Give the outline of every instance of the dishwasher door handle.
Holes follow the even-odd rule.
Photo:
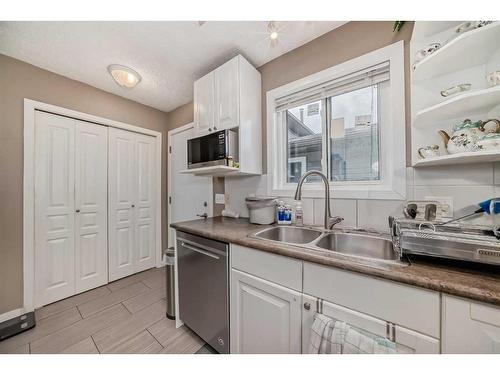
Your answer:
[[[210,252],[206,251],[194,246],[188,244],[183,241],[181,241],[181,246],[186,248],[192,251],[208,256],[217,260],[221,259],[220,258],[220,257]]]

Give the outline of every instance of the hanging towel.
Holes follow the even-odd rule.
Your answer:
[[[317,312],[311,327],[311,334],[308,353],[313,354],[397,354],[396,344],[389,340],[372,334],[368,332],[351,326],[345,322],[331,318]]]

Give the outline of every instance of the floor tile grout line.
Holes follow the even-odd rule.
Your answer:
[[[82,319],[82,320],[85,319],[82,314],[77,304],[76,308]]]
[[[147,331],[160,346],[161,347],[160,351],[165,348],[158,340],[148,329],[149,327],[144,330]]]
[[[98,351],[99,354],[101,354],[101,352],[95,341],[92,334],[91,336],[90,334],[90,337],[95,346],[97,351]]]

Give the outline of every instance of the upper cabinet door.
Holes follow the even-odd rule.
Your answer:
[[[240,85],[239,78],[239,63],[237,56],[215,70],[215,130],[221,130],[239,126],[239,89]]]
[[[156,162],[155,158],[156,152],[156,141],[155,137],[138,134],[136,144],[137,155],[136,160],[137,197],[135,201],[136,211],[136,223],[135,227],[136,247],[136,261],[135,272],[142,271],[155,266],[155,236],[156,232],[155,217],[155,212],[157,206],[155,193],[156,177]]]
[[[35,117],[36,126],[35,164],[35,185],[36,189],[35,212],[35,308],[65,298],[74,294],[75,288],[74,236],[75,199],[74,192],[75,157],[75,121],[71,119],[37,111]]]
[[[208,133],[214,130],[214,71],[197,80],[194,84],[194,114],[195,132],[200,135]]]
[[[107,261],[108,257],[107,244],[107,140],[108,127],[92,124],[81,121],[76,121],[75,164],[75,257],[76,279],[76,294],[105,284],[108,280],[108,272]]]
[[[109,281],[113,281],[131,274],[135,272],[136,257],[135,242],[135,205],[137,180],[136,161],[136,133],[110,128],[109,133],[109,175],[108,179],[109,245]]]

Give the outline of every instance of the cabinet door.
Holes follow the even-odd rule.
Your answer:
[[[238,62],[238,57],[236,57],[226,63],[215,70],[215,122],[216,130],[221,130],[239,126],[239,85]]]
[[[107,251],[107,127],[88,123],[81,121],[76,121],[75,156],[75,250],[76,294],[104,284],[108,282]]]
[[[202,135],[214,130],[214,80],[214,71],[197,80],[194,84],[194,114],[195,132],[198,135]]]
[[[136,245],[135,272],[143,271],[154,266],[155,262],[155,239],[156,227],[155,223],[156,197],[155,193],[156,179],[156,163],[155,159],[156,151],[156,141],[154,137],[142,135],[136,135],[136,149],[137,153],[136,158],[136,188],[137,196],[134,200],[135,206],[135,230]]]
[[[315,314],[319,312],[331,318],[342,321],[375,335],[385,338],[387,334],[387,323],[383,320],[328,302],[319,299],[308,295],[303,295],[302,318],[302,347],[303,353],[309,353],[310,333]]]
[[[74,148],[75,132],[74,120],[67,118],[36,111],[35,124],[35,187],[36,191],[35,210],[35,308],[65,298],[75,293],[74,230],[74,219],[75,215],[74,196],[75,152]]]
[[[231,294],[230,311],[231,353],[259,353],[263,354],[272,353],[300,353],[301,349],[301,294],[292,290],[233,269],[231,273]]]
[[[302,318],[302,353],[309,353],[310,335],[310,331],[316,312],[320,311],[323,314],[331,318],[345,322],[354,327],[373,335],[393,341],[396,345],[397,353],[406,354],[439,353],[439,342],[438,340],[404,328],[396,326],[390,323],[363,313],[356,311],[307,295],[303,295]]]
[[[136,192],[136,154],[135,150],[136,142],[135,133],[116,129],[110,127],[109,132],[109,178],[108,182],[109,190],[109,282],[129,275],[135,272],[134,265],[135,253],[135,224],[134,211]]]
[[[443,296],[443,325],[442,329],[443,349],[443,353],[454,354],[489,354],[493,353],[500,354],[500,308],[493,306],[474,302],[454,297],[447,296]]]

